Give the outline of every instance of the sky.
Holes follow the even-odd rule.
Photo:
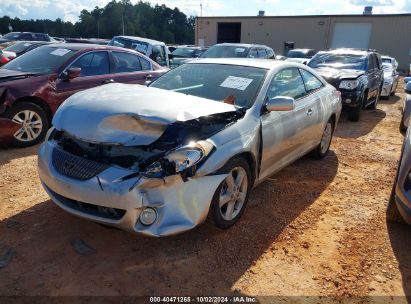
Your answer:
[[[250,16],[257,15],[259,10],[265,11],[265,16],[286,15],[305,15],[328,14],[362,14],[364,6],[370,5],[373,6],[373,14],[379,14],[402,13],[411,13],[411,0],[181,0],[144,0],[153,4],[164,4],[171,8],[177,7],[187,15],[198,16],[242,16]],[[2,4],[0,7],[0,16],[7,15],[11,17],[17,17],[21,19],[49,19],[53,20],[60,18],[65,21],[77,22],[81,9],[92,10],[95,6],[104,7],[110,0],[2,0]],[[138,0],[131,0],[132,4],[138,2]],[[202,12],[200,8],[202,3]]]

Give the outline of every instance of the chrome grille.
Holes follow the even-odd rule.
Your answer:
[[[52,154],[52,162],[55,169],[62,174],[75,179],[82,180],[86,180],[91,178],[95,176],[103,171],[109,167],[109,165],[104,164],[82,158],[75,155],[69,153],[59,148],[54,148]]]

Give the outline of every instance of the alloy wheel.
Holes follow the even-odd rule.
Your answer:
[[[14,138],[20,141],[25,142],[29,142],[34,140],[41,134],[43,127],[43,123],[42,119],[39,114],[34,111],[30,110],[24,110],[17,113],[13,116],[12,121],[20,125],[22,127],[13,134]]]

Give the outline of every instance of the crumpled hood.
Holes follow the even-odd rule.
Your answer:
[[[345,69],[338,69],[330,67],[323,67],[321,68],[316,68],[315,71],[320,74],[320,75],[326,79],[334,79],[338,80],[343,79],[354,79],[364,74],[365,74],[365,72],[361,70]]]
[[[53,119],[53,124],[57,129],[62,130],[79,139],[94,143],[116,144],[130,146],[151,144],[162,135],[167,126],[177,121],[186,121],[213,114],[237,111],[236,107],[225,103],[165,90],[130,84],[120,84],[116,83],[101,86],[80,92],[68,98],[58,110]]]

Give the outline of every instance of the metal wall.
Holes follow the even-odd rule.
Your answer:
[[[209,46],[217,43],[217,24],[220,22],[241,22],[241,43],[256,43],[265,44],[273,48],[277,54],[282,54],[284,49],[284,41],[291,41],[295,42],[295,48],[313,48],[318,50],[330,48],[333,37],[333,32],[335,23],[343,22],[352,23],[359,23],[363,22],[372,23],[372,27],[369,47],[377,49],[380,53],[395,57],[399,62],[399,69],[407,70],[411,61],[410,51],[411,47],[411,37],[410,33],[411,25],[411,14],[403,14],[399,15],[373,15],[369,16],[357,15],[312,16],[264,17],[197,17],[195,33],[197,44],[200,39],[204,39],[204,44]]]

